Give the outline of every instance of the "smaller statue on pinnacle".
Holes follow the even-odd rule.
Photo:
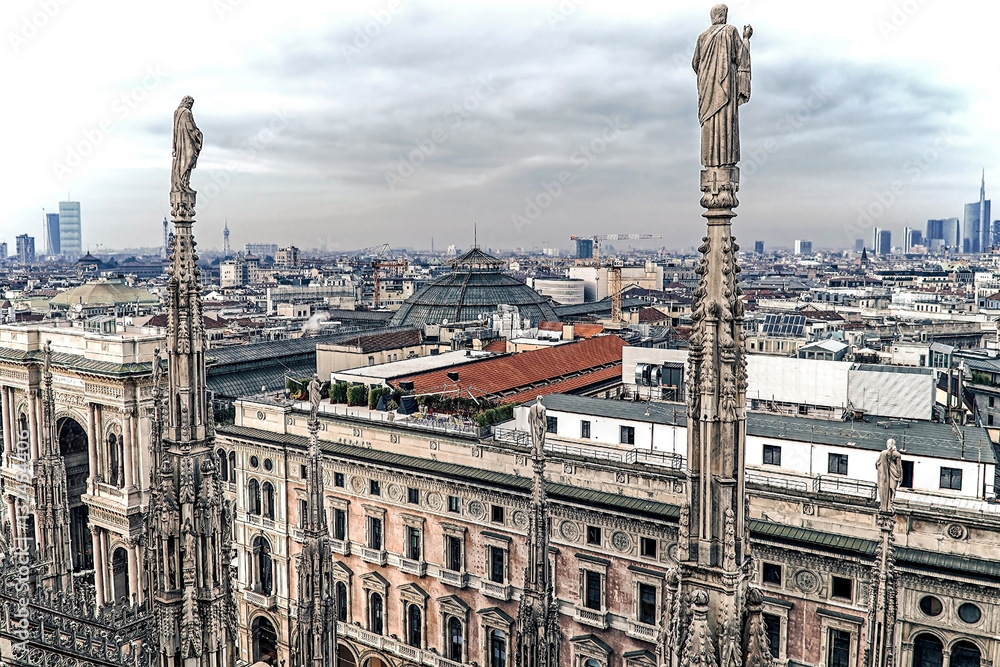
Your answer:
[[[171,183],[171,194],[176,192],[194,194],[190,186],[190,178],[192,170],[197,166],[197,160],[202,148],[203,137],[202,133],[195,123],[191,109],[194,101],[191,96],[184,96],[174,114]]]

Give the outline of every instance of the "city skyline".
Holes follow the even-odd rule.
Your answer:
[[[160,241],[170,129],[160,120],[185,91],[195,95],[195,114],[210,138],[199,166],[200,226],[206,248],[221,247],[223,223],[229,219],[233,248],[266,240],[277,224],[289,243],[338,251],[389,241],[395,246],[430,247],[430,237],[467,247],[476,221],[481,245],[493,247],[571,247],[570,234],[668,232],[672,247],[687,248],[698,241],[698,201],[685,195],[698,122],[689,112],[694,93],[690,57],[696,31],[708,24],[707,5],[692,2],[672,11],[636,3],[477,4],[459,9],[442,3],[372,2],[335,14],[301,2],[279,20],[249,3],[221,0],[215,3],[180,3],[177,10],[150,10],[165,27],[183,25],[196,47],[175,48],[173,40],[115,28],[135,10],[118,3],[86,14],[67,4],[32,32],[36,4],[19,2],[11,6],[4,78],[13,90],[48,76],[74,104],[41,108],[45,95],[14,107],[15,122],[28,130],[11,140],[21,166],[6,177],[16,195],[0,203],[4,239],[24,232],[42,239],[39,208],[70,191],[87,209],[87,246],[157,246]],[[735,2],[730,9],[731,24],[753,23],[754,83],[762,103],[748,107],[743,144],[743,180],[756,186],[745,193],[735,233],[777,247],[795,237],[805,215],[816,247],[849,247],[873,228],[924,228],[928,219],[963,217],[963,205],[977,198],[981,170],[986,169],[987,197],[998,166],[991,143],[996,92],[978,83],[991,56],[977,33],[992,23],[972,4],[950,6],[847,3],[817,15],[796,5]],[[82,49],[111,29],[121,43]],[[573,183],[559,187],[558,175],[574,169]],[[136,56],[126,61],[116,57],[123,48]]]

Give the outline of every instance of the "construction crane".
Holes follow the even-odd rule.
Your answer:
[[[587,237],[572,235],[569,239],[573,241],[582,240],[593,240],[593,254],[592,259],[596,261],[600,259],[599,252],[600,242],[608,240],[639,240],[658,239],[663,237],[658,234],[614,234],[610,235],[596,235]]]

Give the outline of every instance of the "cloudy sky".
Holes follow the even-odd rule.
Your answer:
[[[660,233],[669,248],[690,247],[701,235],[696,92],[690,57],[697,34],[707,26],[711,2],[608,0],[372,0],[168,0],[5,0],[0,11],[0,84],[6,93],[0,179],[0,241],[25,232],[41,237],[42,208],[52,212],[67,195],[82,202],[84,245],[96,250],[158,244],[168,205],[171,116],[181,97],[189,93],[206,142],[191,184],[199,193],[197,233],[204,247],[221,247],[223,222],[228,220],[233,246],[260,241],[344,251],[389,242],[393,247],[469,246],[477,222],[480,243],[492,247],[570,247],[569,234]],[[753,25],[753,100],[742,108],[743,183],[736,234],[745,242],[762,239],[770,246],[790,246],[794,238],[812,238],[817,246],[853,246],[853,238],[869,238],[874,223],[891,229],[898,244],[904,224],[922,228],[927,218],[961,216],[963,203],[977,199],[981,170],[986,169],[987,195],[1000,186],[998,89],[1000,4],[968,0],[843,0],[834,3],[781,0],[736,0],[730,4],[730,23]],[[572,183],[556,186],[562,171],[571,171]]]

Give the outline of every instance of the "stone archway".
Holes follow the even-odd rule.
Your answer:
[[[915,638],[913,644],[913,654],[912,667],[943,667],[943,642],[937,637],[928,633],[922,633]]]
[[[952,646],[949,667],[980,667],[981,661],[981,652],[978,646],[969,641],[964,640],[958,642]]]
[[[262,662],[274,666],[278,665],[277,642],[277,633],[274,626],[266,616],[257,616],[252,622],[251,627],[252,649],[252,657],[254,662]]]
[[[89,525],[88,510],[82,499],[87,490],[87,482],[92,472],[89,466],[89,443],[86,430],[73,416],[60,416],[56,422],[60,453],[63,457],[67,478],[67,491],[70,514],[70,527],[71,551],[74,573],[94,568],[93,547]]]

